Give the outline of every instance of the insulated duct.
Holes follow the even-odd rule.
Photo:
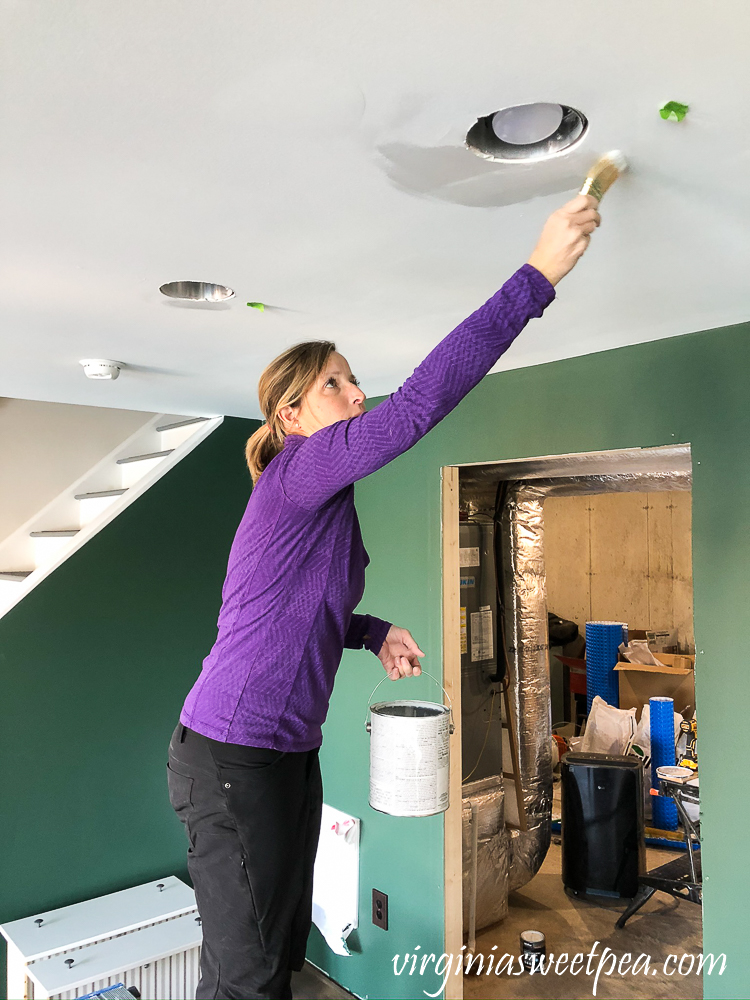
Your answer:
[[[463,926],[469,930],[470,942],[476,930],[500,922],[508,913],[509,831],[505,828],[503,779],[500,774],[465,784],[462,790],[463,868]]]
[[[513,891],[527,882],[538,872],[550,844],[552,795],[551,702],[547,657],[548,644],[545,570],[543,547],[543,501],[545,494],[539,485],[519,482],[509,488],[502,516],[503,587],[505,595],[505,642],[508,658],[512,723],[517,742],[519,775],[526,819],[525,828],[511,830],[509,890]]]
[[[502,576],[505,598],[505,646],[507,651],[511,709],[519,759],[519,777],[526,818],[525,829],[511,830],[509,890],[513,891],[526,883],[538,872],[549,847],[551,831],[552,783],[551,723],[545,567],[543,537],[543,504],[546,497],[619,492],[649,492],[691,489],[691,473],[681,468],[675,471],[628,472],[612,475],[573,476],[512,482],[508,489],[501,519]],[[491,469],[472,469],[471,479],[464,484],[473,499],[481,496],[491,482]],[[492,492],[499,478],[496,470]]]

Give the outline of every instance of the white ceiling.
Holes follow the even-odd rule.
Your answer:
[[[624,150],[633,168],[603,200],[603,224],[582,264],[558,287],[558,301],[520,339],[497,368],[515,368],[743,321],[750,318],[750,59],[750,4],[743,0],[459,0],[263,0],[3,0],[0,63],[0,393],[7,396],[167,412],[257,416],[256,381],[266,363],[289,344],[306,339],[334,339],[371,396],[393,391],[448,330],[488,297],[530,254],[545,217],[573,192],[593,158],[613,147]],[[503,106],[539,100],[569,103],[589,116],[590,132],[578,152],[535,167],[487,163],[463,148],[463,137],[476,118]],[[238,290],[232,303],[213,307],[170,302],[157,291],[162,282],[182,279],[217,281]],[[86,381],[78,362],[83,357],[113,358],[131,365],[115,384]],[[657,110],[668,99],[691,105],[684,123],[664,122]],[[250,299],[276,307],[261,313],[245,306]]]

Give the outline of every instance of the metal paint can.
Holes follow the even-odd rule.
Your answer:
[[[394,816],[422,817],[444,812],[449,804],[450,735],[453,730],[451,707],[426,701],[397,700],[369,705],[370,719],[365,725],[370,734],[370,773],[369,802],[373,809]]]
[[[534,973],[538,968],[540,959],[546,957],[546,939],[542,932],[534,930],[528,930],[521,932],[520,937],[521,958],[524,966],[529,972]]]

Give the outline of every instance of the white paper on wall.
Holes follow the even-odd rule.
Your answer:
[[[472,662],[487,660],[493,658],[492,611],[490,606],[480,608],[479,612],[471,613],[471,658]]]
[[[479,547],[465,547],[459,549],[459,560],[461,568],[467,567],[480,566]]]
[[[347,935],[358,926],[359,852],[360,820],[325,804],[322,811],[321,831],[314,871],[313,900],[313,921],[322,933],[330,948],[338,955],[351,955],[346,943]]]

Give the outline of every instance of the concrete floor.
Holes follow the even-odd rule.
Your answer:
[[[306,963],[303,969],[299,972],[293,973],[292,978],[292,992],[295,1000],[348,1000],[354,996],[328,978],[310,963]]]
[[[548,954],[588,955],[595,942],[599,942],[590,975],[586,975],[587,957],[579,974],[555,974],[554,969],[546,975],[469,975],[464,977],[465,1000],[495,1000],[499,997],[575,1000],[592,997],[597,966],[605,948],[609,948],[618,958],[630,952],[633,963],[641,953],[651,956],[649,973],[604,975],[611,961],[607,957],[596,985],[596,997],[611,1000],[658,997],[679,1000],[702,1000],[702,977],[694,973],[681,976],[676,969],[671,977],[663,972],[663,964],[668,955],[700,955],[702,950],[702,918],[699,906],[658,893],[618,931],[614,925],[625,904],[604,908],[568,897],[561,886],[561,846],[553,842],[539,874],[521,890],[510,895],[509,916],[499,924],[482,931],[477,935],[477,954],[518,955],[520,932],[531,928],[545,933]],[[351,1000],[352,995],[307,962],[302,972],[292,974],[292,989],[295,1000]],[[647,849],[647,866],[651,868],[679,856],[671,851]]]
[[[684,954],[699,956],[702,950],[702,915],[700,906],[658,892],[619,931],[613,926],[626,905],[603,907],[572,899],[565,894],[561,879],[561,848],[554,842],[539,873],[523,890],[511,894],[508,918],[500,923],[477,934],[477,954],[488,956],[496,944],[496,955],[518,955],[520,931],[531,929],[545,933],[548,954],[588,955],[595,942],[599,942],[590,975],[586,975],[587,958],[577,976],[569,972],[513,976],[489,974],[464,976],[464,997],[487,1000],[498,997],[583,999],[592,997],[596,971],[602,952],[608,947],[619,959],[629,952],[633,963],[641,953],[651,956],[649,973],[599,975],[595,997],[622,1000],[629,998],[674,998],[698,1000],[703,997],[702,975],[680,975],[672,963],[673,975],[664,974],[663,965],[668,955],[676,955],[678,963]],[[669,851],[647,849],[647,868],[653,868],[679,855]],[[610,959],[606,957],[602,970],[609,968]]]

